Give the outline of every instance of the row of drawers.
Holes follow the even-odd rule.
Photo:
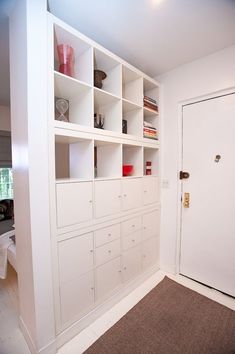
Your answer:
[[[58,248],[60,278],[62,282],[76,277],[90,270],[95,266],[99,266],[118,256],[129,249],[152,237],[159,237],[159,210],[154,211],[134,218],[131,218],[123,222],[111,225],[111,226],[97,230],[93,232],[85,234],[60,242]]]

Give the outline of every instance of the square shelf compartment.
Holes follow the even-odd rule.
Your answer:
[[[102,90],[106,91],[110,93],[119,97],[121,97],[121,65],[114,59],[110,56],[99,50],[95,48],[94,51],[94,69],[103,71],[107,76],[106,77],[102,82]]]
[[[144,100],[143,103],[143,105],[146,113],[146,115],[148,111],[150,116],[150,114],[158,114],[158,104],[159,92],[159,88],[156,84],[151,81],[144,78],[143,83],[143,90],[144,98],[147,97],[148,99],[146,104]]]
[[[122,66],[122,97],[127,100],[140,106],[142,106],[143,100],[143,81],[142,77],[135,72],[124,66]]]
[[[123,133],[128,134],[139,137],[142,137],[143,133],[142,125],[143,119],[143,110],[134,104],[130,103],[129,101],[123,100],[122,103],[122,119],[127,121],[126,122],[126,133],[122,130]]]
[[[91,46],[76,36],[57,25],[55,25],[54,28],[54,66],[56,71],[60,70],[59,69],[59,62],[58,58],[57,45],[64,44],[68,45],[72,47],[74,51],[74,73],[73,77],[92,86],[93,82],[93,51]]]
[[[69,122],[72,123],[79,124],[87,126],[93,126],[93,101],[92,88],[76,80],[62,74],[55,72],[54,76],[55,98],[63,98],[69,101]],[[57,116],[59,111],[56,111]]]
[[[121,177],[121,144],[116,143],[112,143],[104,141],[95,140],[94,145],[94,160],[95,178],[102,178]]]
[[[95,88],[94,91],[94,113],[98,114],[102,114],[104,118],[104,124],[103,129],[117,132],[121,133],[121,112],[122,108],[121,104],[121,100],[115,97],[110,94],[108,94],[101,90]]]
[[[65,136],[57,135],[55,137],[55,163],[56,179],[93,179],[93,141],[91,140]]]
[[[142,176],[143,174],[143,148],[140,146],[136,146],[125,144],[123,144],[122,157],[122,165],[131,165],[133,166],[133,170],[130,175],[131,176]]]
[[[145,134],[143,130],[143,137],[149,139],[153,140],[155,141],[159,139],[159,134],[158,136],[159,128],[159,122],[158,115],[155,113],[151,112],[145,108],[144,109],[143,111],[144,115],[144,123],[143,128],[149,129],[150,136],[146,135]],[[155,129],[156,135],[154,136],[150,135],[152,134],[151,129]],[[148,132],[145,133],[148,134]]]
[[[155,176],[159,174],[159,153],[158,149],[144,147],[144,156],[143,173],[144,175],[148,175],[147,171],[146,173],[146,168],[148,168],[146,165],[147,162],[151,162],[151,168],[150,166],[151,171],[151,175],[155,175]]]

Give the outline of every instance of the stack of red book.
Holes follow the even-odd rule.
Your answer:
[[[156,100],[150,97],[146,96],[145,95],[143,100],[144,102],[144,107],[148,108],[156,112],[158,112],[158,106]]]
[[[149,138],[157,140],[158,139],[157,136],[157,130],[151,123],[144,121],[143,132],[143,134],[145,138]]]

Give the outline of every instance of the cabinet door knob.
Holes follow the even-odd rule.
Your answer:
[[[135,227],[135,224],[133,224],[132,227]]]
[[[108,250],[109,253],[111,253],[111,250]]]
[[[121,195],[118,195],[118,198],[121,198]]]
[[[145,191],[144,189],[144,193],[147,193],[146,189]]]
[[[91,287],[91,290],[94,290],[94,287]]]
[[[89,200],[89,203],[92,203],[92,200]]]
[[[93,250],[90,250],[90,253],[93,253]]]
[[[146,227],[144,225],[143,229],[146,230]]]
[[[120,273],[123,271],[119,270],[117,271]]]
[[[125,194],[122,196],[126,197],[128,195]]]
[[[132,242],[135,242],[135,239],[132,239]]]
[[[111,234],[111,233],[109,233],[108,235],[110,238]]]

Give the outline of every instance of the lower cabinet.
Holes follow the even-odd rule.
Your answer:
[[[96,301],[100,301],[108,297],[110,293],[111,293],[117,288],[121,285],[122,281],[121,274],[121,257],[118,257],[96,268],[95,273],[96,284],[95,291]]]
[[[142,257],[141,250],[141,246],[137,246],[123,253],[122,258],[122,267],[123,281],[125,282],[130,280],[134,278],[139,274],[141,273]]]
[[[142,246],[143,268],[145,269],[155,264],[159,265],[159,239],[158,237],[154,237],[150,239],[147,239],[149,240],[143,242]]]
[[[155,203],[159,201],[159,194],[158,177],[153,176],[149,176],[144,178],[143,179],[143,204],[146,205]]]
[[[94,228],[92,232],[87,233],[66,239],[58,242],[58,270],[60,293],[60,308],[62,325],[66,326],[82,317],[95,307],[111,296],[119,289],[135,278],[149,268],[159,263],[159,211],[156,207],[155,211],[148,212],[117,222],[105,227]]]
[[[94,270],[84,274],[79,277],[66,281],[60,282],[60,291],[61,313],[61,320],[63,324],[70,322],[77,319],[85,314],[91,310],[95,303],[94,292],[95,285],[94,284]]]

